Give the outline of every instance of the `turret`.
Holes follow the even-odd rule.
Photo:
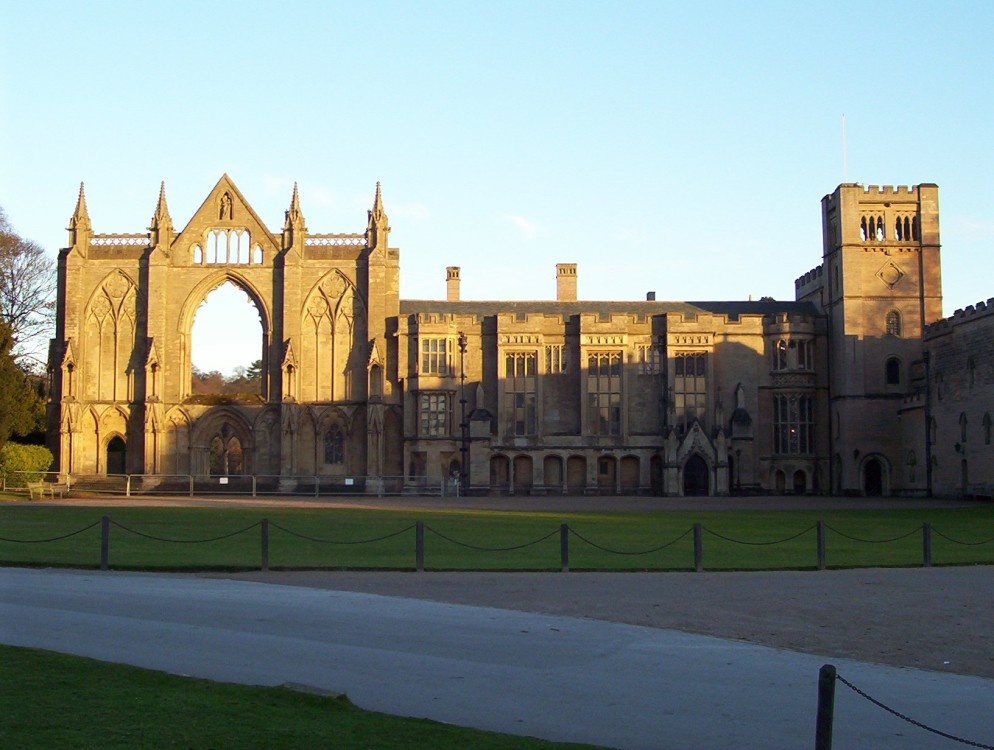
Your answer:
[[[390,231],[388,218],[383,208],[380,183],[377,181],[373,208],[368,211],[368,220],[366,234],[367,247],[371,249],[379,249],[385,252],[388,245],[388,235]]]
[[[92,233],[92,227],[86,204],[84,184],[81,181],[76,207],[68,225],[69,237],[69,249],[77,251],[85,255]]]
[[[150,235],[150,245],[154,248],[161,246],[167,250],[172,241],[174,233],[174,227],[169,213],[165,195],[164,180],[160,185],[160,190],[156,208],[148,228]]]
[[[297,239],[301,239],[306,232],[305,220],[300,208],[298,189],[298,185],[295,181],[290,206],[285,212],[285,220],[283,230],[283,250],[289,249]]]

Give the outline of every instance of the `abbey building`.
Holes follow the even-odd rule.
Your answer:
[[[182,229],[173,224],[162,187],[147,232],[95,234],[82,188],[59,261],[57,331],[50,348],[49,436],[59,472],[77,477],[127,473],[150,485],[202,481],[246,481],[288,492],[354,487],[369,492],[436,491],[444,485],[475,493],[712,495],[770,493],[990,495],[994,483],[991,413],[994,403],[994,301],[942,318],[937,186],[898,188],[843,184],[822,200],[823,258],[796,282],[795,301],[666,302],[654,299],[608,302],[578,300],[576,264],[555,265],[556,299],[524,302],[462,300],[458,266],[446,269],[444,300],[400,300],[400,252],[389,245],[390,227],[378,185],[362,233],[314,233],[308,229],[295,187],[280,230],[272,231],[225,174]],[[245,291],[259,311],[262,376],[259,394],[229,398],[194,394],[191,385],[191,331],[196,311],[210,292],[228,281]]]

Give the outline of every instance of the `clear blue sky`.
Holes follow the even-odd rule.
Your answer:
[[[225,171],[271,228],[280,228],[295,180],[311,232],[362,232],[377,180],[401,255],[403,298],[444,298],[446,265],[461,265],[463,299],[552,299],[556,262],[577,262],[580,298],[636,300],[655,290],[659,299],[793,299],[793,279],[821,262],[820,198],[843,180],[841,117],[847,118],[847,181],[869,184],[939,183],[945,313],[993,295],[994,183],[994,3],[409,2],[3,2],[0,86],[0,202],[17,230],[56,254],[83,180],[95,232],[145,231],[163,179],[174,223],[181,227]]]

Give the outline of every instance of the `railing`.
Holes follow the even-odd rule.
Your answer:
[[[188,545],[215,542],[260,529],[261,561],[258,567],[262,570],[269,570],[269,543],[271,526],[292,538],[321,544],[350,548],[396,538],[414,529],[414,570],[425,571],[425,533],[459,551],[439,554],[445,560],[435,569],[444,569],[452,566],[451,560],[458,559],[454,569],[476,569],[468,560],[468,553],[508,553],[534,547],[559,536],[559,569],[565,573],[570,571],[571,539],[608,556],[643,557],[666,550],[690,536],[693,541],[693,571],[704,572],[704,533],[726,542],[755,547],[790,543],[815,531],[817,570],[826,569],[826,551],[825,530],[831,528],[820,521],[802,532],[783,539],[756,542],[737,540],[718,534],[697,523],[670,539],[639,549],[624,549],[612,548],[582,534],[565,523],[552,530],[510,545],[491,546],[463,540],[419,521],[400,529],[368,538],[343,537],[338,539],[322,538],[262,519],[246,527],[229,531],[222,531],[204,539],[183,539],[149,534],[113,521],[106,514],[101,519],[80,529],[48,538],[32,539],[0,538],[0,542],[15,544],[43,544],[73,537],[101,524],[100,569],[109,568],[110,533],[112,525],[124,532],[155,541]],[[927,567],[932,564],[931,546],[932,524],[924,523],[921,527],[890,539],[876,540],[857,540],[869,544],[883,544],[901,541],[919,532],[922,536],[922,566]],[[946,541],[971,547],[994,544],[994,538],[973,542],[958,541],[936,531]],[[337,562],[334,567],[342,569],[368,567],[367,557],[357,564]],[[554,569],[550,558],[547,563],[540,563],[539,569]],[[243,557],[236,567],[253,567]],[[664,569],[686,569],[686,565],[677,564]],[[176,567],[176,561],[166,561],[166,567]],[[310,562],[304,567],[315,567]]]
[[[271,495],[325,497],[348,495],[383,497],[405,495],[440,496],[457,496],[461,493],[458,482],[451,479],[431,481],[421,478],[410,480],[400,476],[371,477],[367,476],[346,477],[321,475],[282,476],[278,475],[212,475],[168,474],[145,475],[137,474],[106,475],[64,474],[54,472],[7,472],[2,479],[2,492],[26,492],[30,483],[42,481],[52,484],[60,484],[76,495],[83,493],[132,496],[173,496],[224,495],[257,497]]]

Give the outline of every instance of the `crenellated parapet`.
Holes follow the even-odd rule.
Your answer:
[[[975,304],[955,311],[953,315],[937,321],[926,326],[924,330],[924,336],[925,340],[949,333],[960,326],[979,322],[986,319],[994,318],[994,297],[984,301],[980,301]]]

